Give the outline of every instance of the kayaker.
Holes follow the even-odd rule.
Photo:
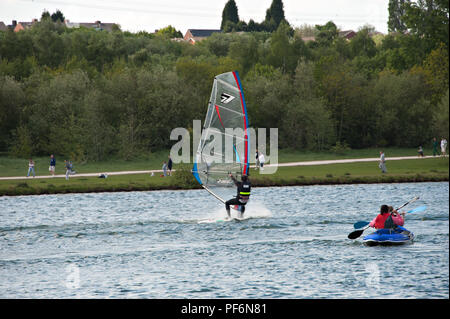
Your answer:
[[[384,225],[388,217],[390,216],[389,211],[389,207],[386,205],[382,205],[380,209],[380,214],[379,214],[370,222],[369,226],[377,229],[381,229],[384,228]]]
[[[393,221],[395,225],[402,226],[404,225],[404,220],[405,212],[402,212],[400,213],[391,206],[389,206],[389,211],[391,215]]]
[[[390,228],[395,228],[397,224],[398,225],[402,226],[404,224],[404,220],[402,216],[396,211],[395,212],[395,217],[390,211],[389,206],[383,204],[380,208],[380,214],[379,214],[370,222],[369,226],[377,229]],[[393,208],[391,212],[394,212]]]

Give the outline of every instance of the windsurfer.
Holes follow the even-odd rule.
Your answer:
[[[245,206],[249,199],[251,190],[251,184],[249,180],[247,175],[242,175],[242,180],[241,182],[237,181],[235,177],[230,173],[229,175],[237,187],[237,195],[236,197],[229,200],[225,203],[226,207],[227,214],[229,218],[231,217],[230,212],[230,205],[237,205],[241,206],[240,213],[241,211],[241,218],[245,211]]]

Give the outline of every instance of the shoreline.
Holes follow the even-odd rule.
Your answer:
[[[256,178],[252,183],[252,187],[256,188],[261,187],[284,187],[326,185],[339,185],[362,184],[384,184],[407,183],[442,182],[449,182],[449,176],[423,175],[419,174],[415,176],[381,176],[374,178],[370,177],[336,178],[320,178],[299,180],[295,179],[290,181],[284,180],[282,182],[272,181],[260,181]],[[171,185],[153,185],[150,187],[129,185],[125,186],[98,187],[81,190],[77,187],[72,188],[56,189],[51,188],[43,189],[35,189],[29,186],[25,187],[20,187],[10,191],[4,191],[0,192],[0,197],[5,196],[23,196],[46,195],[69,194],[102,193],[122,192],[153,191],[161,191],[165,190],[169,191],[180,190],[200,190],[203,188],[199,185]]]
[[[262,174],[252,170],[251,182],[253,187],[277,187],[323,185],[369,184],[392,183],[445,182],[449,181],[448,159],[443,162],[437,159],[411,157],[395,157],[389,158],[391,171],[385,174],[380,173],[377,163],[378,158],[368,158],[290,162],[268,165],[264,167],[279,165],[278,170],[273,174]],[[173,176],[160,178],[162,170],[133,170],[125,171],[76,173],[66,180],[64,175],[39,175],[34,178],[24,176],[0,177],[0,196],[48,195],[53,194],[86,193],[175,190],[203,189],[192,176],[190,166],[180,165],[174,172]],[[98,178],[100,174],[107,174],[109,178]],[[149,175],[154,172],[153,178]]]

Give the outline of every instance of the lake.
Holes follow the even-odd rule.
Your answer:
[[[254,188],[243,221],[220,221],[226,214],[223,205],[203,190],[100,193],[0,197],[0,298],[284,298],[349,298],[449,298],[449,182],[435,183],[414,183]],[[420,196],[419,200],[405,207],[405,211],[423,205],[428,206],[425,212],[406,214],[405,227],[416,235],[414,243],[396,247],[367,247],[362,242],[362,236],[354,241],[347,238],[356,221],[369,221],[377,215],[381,203],[399,207],[415,196]]]

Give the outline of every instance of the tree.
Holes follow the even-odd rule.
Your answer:
[[[324,25],[317,25],[315,26],[318,31],[316,39],[319,45],[324,46],[330,46],[334,39],[338,37],[338,32],[337,27],[331,20]]]
[[[298,52],[294,52],[296,48],[301,49],[301,45],[295,46],[290,42],[290,35],[292,32],[292,28],[285,22],[281,23],[276,32],[272,33],[270,44],[270,52],[267,58],[268,63],[276,68],[280,68],[283,73],[290,72],[288,73],[293,73],[295,69],[299,57]],[[298,37],[296,44],[303,41]]]
[[[50,13],[46,10],[44,10],[41,16],[41,21],[46,20],[50,20],[51,18]]]
[[[25,101],[25,96],[20,83],[16,82],[13,78],[5,76],[0,76],[0,151],[6,151],[9,146],[8,143],[11,139],[11,132],[19,126],[20,114],[20,109],[22,108]]]
[[[223,10],[222,15],[221,30],[226,32],[225,28],[228,21],[229,22],[236,24],[239,22],[238,10],[236,4],[234,0],[229,0],[225,5],[224,9]]]
[[[434,50],[425,58],[423,62],[423,67],[418,67],[424,70],[426,82],[429,86],[431,90],[432,94],[431,100],[434,104],[438,104],[442,97],[449,88],[449,54],[443,43],[441,43],[441,46]]]
[[[448,141],[449,135],[449,92],[448,88],[446,94],[442,98],[442,99],[433,115],[433,125],[435,135],[441,137],[445,137]]]
[[[363,28],[358,32],[356,36],[351,39],[350,44],[350,49],[353,57],[364,55],[363,56],[371,57],[375,56],[376,52],[377,52],[375,43],[372,39],[369,33],[371,28]]]
[[[404,6],[405,8],[405,14],[403,18],[407,27],[411,32],[414,35],[424,39],[427,43],[430,50],[436,48],[441,42],[445,44],[448,51],[449,43],[449,0],[419,0],[414,2],[405,2]]]
[[[171,39],[172,38],[183,38],[183,37],[182,33],[174,28],[174,27],[170,25],[166,27],[161,29],[156,32],[157,35],[160,36],[166,37]]]
[[[56,12],[51,15],[51,18],[53,22],[57,22],[58,21],[62,23],[65,21],[65,18],[63,14],[60,10],[57,10]]]
[[[404,20],[405,10],[405,6],[404,8],[405,1],[410,1],[408,0],[389,0],[388,10],[389,14],[388,23],[388,31],[391,32],[398,32],[402,33],[406,31],[407,29]]]
[[[273,31],[277,29],[281,22],[285,20],[284,10],[284,6],[282,0],[273,0],[271,5],[268,10],[267,8],[266,14],[265,21],[267,24],[273,24],[274,29],[269,31]]]

